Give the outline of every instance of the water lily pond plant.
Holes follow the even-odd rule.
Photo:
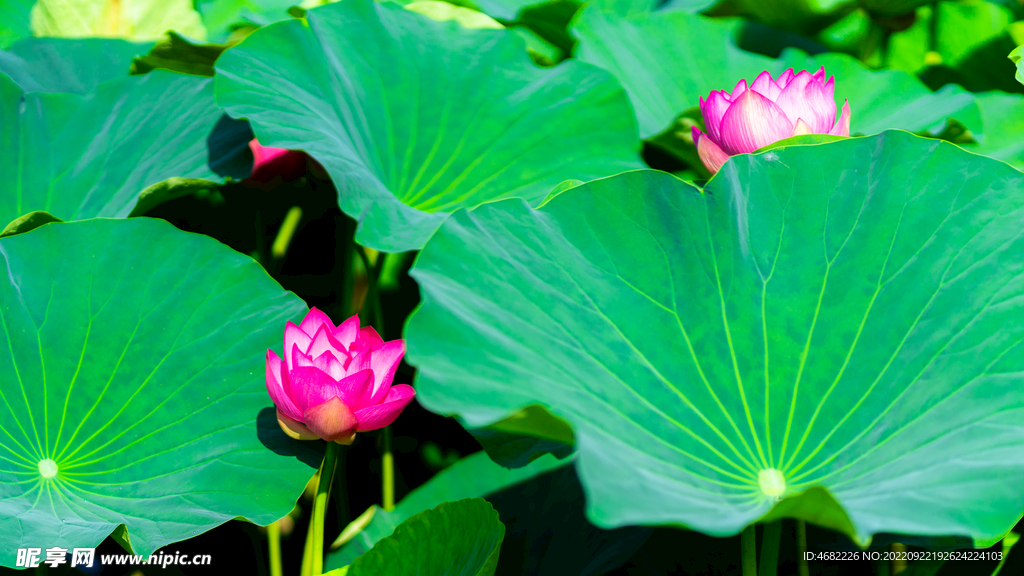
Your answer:
[[[668,0],[2,0],[0,9],[0,570],[112,575],[157,573],[331,576],[892,575],[1022,574],[1024,568],[1024,405],[1024,63],[1024,4],[1013,0]]]

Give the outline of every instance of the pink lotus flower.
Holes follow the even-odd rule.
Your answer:
[[[269,349],[266,358],[266,382],[268,391],[277,408],[277,417],[282,430],[291,437],[303,440],[323,439],[349,445],[357,433],[382,428],[391,424],[414,397],[415,391],[411,386],[403,384],[392,386],[392,380],[405,351],[404,340],[383,341],[372,327],[360,327],[358,316],[353,316],[336,327],[324,313],[313,307],[299,325],[287,322],[284,335],[285,362]]]
[[[791,68],[775,79],[766,71],[761,73],[749,88],[745,80],[741,80],[731,93],[724,91],[712,91],[707,100],[700,98],[700,107],[708,134],[703,134],[697,126],[692,129],[694,141],[703,164],[712,174],[716,173],[730,156],[754,151],[782,139],[802,134],[826,134],[849,136],[851,114],[848,102],[844,102],[841,116],[836,123],[836,107],[834,99],[834,76],[825,81],[825,71],[823,66],[816,74],[805,71],[795,74]]]
[[[268,183],[276,177],[280,176],[283,182],[293,180],[305,174],[306,168],[306,155],[302,152],[279,148],[263,146],[254,138],[248,143],[254,158],[254,163],[249,179],[259,183]]]

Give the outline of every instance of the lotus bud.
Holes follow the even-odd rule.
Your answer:
[[[299,325],[287,322],[284,334],[284,361],[271,349],[266,354],[266,382],[268,391],[277,409],[278,422],[285,434],[298,440],[314,440],[318,438],[343,444],[351,444],[357,432],[374,430],[390,425],[413,399],[415,392],[411,385],[391,385],[405,351],[404,340],[383,341],[373,327],[360,327],[358,316],[353,316],[336,327],[324,313],[313,307]]]
[[[712,91],[707,99],[700,98],[700,107],[707,133],[702,133],[698,127],[692,127],[693,138],[701,161],[712,174],[716,173],[730,156],[751,152],[788,137],[806,134],[825,134],[849,136],[851,114],[848,102],[844,102],[840,118],[836,122],[836,106],[834,98],[834,77],[825,78],[824,66],[814,74],[805,70],[795,75],[790,68],[775,79],[766,71],[761,73],[748,88],[746,80],[741,80],[731,93],[726,91]]]
[[[282,181],[289,181],[300,177],[305,174],[307,157],[303,152],[260,145],[254,137],[249,143],[254,159],[253,167],[248,180],[260,183],[267,183],[279,176]]]

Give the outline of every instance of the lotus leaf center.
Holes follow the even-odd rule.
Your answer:
[[[58,467],[54,460],[48,458],[40,461],[38,465],[40,473],[44,479],[50,479],[56,476],[58,471]]]
[[[760,471],[758,475],[759,486],[764,494],[777,499],[782,496],[786,489],[786,483],[781,471],[773,468],[769,468]]]

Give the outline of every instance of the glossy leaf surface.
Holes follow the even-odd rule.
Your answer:
[[[432,509],[418,513],[398,525],[393,534],[377,542],[371,550],[356,559],[349,569],[347,576],[417,576],[425,573],[434,576],[494,576],[505,528],[498,518],[498,514],[488,502],[478,498],[443,503]]]
[[[237,516],[264,525],[288,513],[321,459],[311,445],[293,441],[280,432],[263,380],[265,350],[278,344],[285,321],[302,319],[304,303],[272,281],[258,264],[210,238],[180,231],[160,220],[143,218],[127,220],[106,219],[47,224],[26,233],[0,239],[0,257],[4,271],[0,294],[0,563],[13,567],[17,547],[95,547],[121,524],[127,528],[127,540],[136,553],[148,554],[169,543],[189,538]]]
[[[578,58],[600,66],[614,73],[630,94],[644,138],[652,137],[670,126],[678,115],[695,106],[713,90],[731,90],[742,79],[752,82],[765,69],[776,75],[789,68],[815,70],[824,64],[827,75],[835,77],[835,95],[839,109],[848,98],[852,111],[851,134],[873,134],[888,129],[901,129],[917,132],[942,128],[947,118],[955,117],[976,133],[983,132],[972,96],[954,85],[933,92],[911,75],[901,71],[870,71],[847,55],[831,54],[809,57],[796,49],[786,49],[778,60],[744,51],[735,44],[734,37],[741,25],[740,20],[715,20],[682,12],[663,12],[633,15],[625,19],[600,10],[587,9],[577,19],[573,31],[579,40]]]
[[[7,0],[0,4],[0,49],[5,49],[19,39],[31,35],[30,20],[30,13],[36,0]]]
[[[121,78],[103,82],[89,95],[26,93],[5,75],[0,77],[0,170],[7,175],[0,183],[0,221],[3,225],[28,212],[43,210],[65,221],[97,217],[125,217],[131,212],[144,189],[172,177],[182,177],[221,180],[226,176],[244,178],[252,167],[247,145],[250,133],[246,124],[230,120],[214,102],[212,80],[157,70],[143,76]]]
[[[680,523],[713,535],[733,535],[758,518],[797,517],[845,532],[862,543],[878,532],[969,537],[979,546],[989,546],[1015,524],[1024,508],[1023,396],[1019,395],[1024,365],[1024,175],[1000,162],[965,152],[952,145],[897,132],[733,157],[702,191],[665,173],[638,171],[569,188],[536,210],[515,199],[457,213],[432,238],[412,269],[425,299],[406,327],[409,361],[418,368],[417,395],[423,405],[479,427],[537,401],[574,426],[579,475],[588,495],[589,517],[600,526]]]
[[[347,0],[308,11],[308,24],[297,20],[278,23],[257,31],[217,60],[217,99],[233,116],[249,118],[262,145],[305,150],[326,168],[338,188],[340,208],[359,222],[356,238],[361,244],[385,251],[417,250],[449,213],[462,207],[513,196],[539,202],[557,183],[570,178],[587,180],[639,167],[637,130],[625,93],[610,75],[592,66],[569,61],[553,69],[541,69],[531,61],[519,36],[507,30],[469,30],[454,22],[438,22],[393,3],[377,3],[370,0]]]
[[[1024,95],[992,91],[974,95],[987,131],[977,139],[979,143],[960,145],[965,149],[1004,161],[1019,169],[1024,168],[1024,140],[1019,137],[1024,131]]]
[[[27,92],[59,92],[83,94],[94,90],[101,82],[128,75],[133,59],[147,52],[151,45],[112,39],[102,39],[27,38],[15,43],[7,52],[0,52],[0,71],[9,76]]]
[[[1015,64],[1017,69],[1016,76],[1017,81],[1024,84],[1024,61],[1022,61],[1022,56],[1024,56],[1024,46],[1019,46],[1011,52],[1010,57],[1011,61]]]
[[[195,7],[201,15],[203,23],[207,28],[209,40],[219,42],[227,40],[233,30],[239,28],[264,26],[278,21],[291,19],[287,9],[304,3],[299,0],[194,0]]]

